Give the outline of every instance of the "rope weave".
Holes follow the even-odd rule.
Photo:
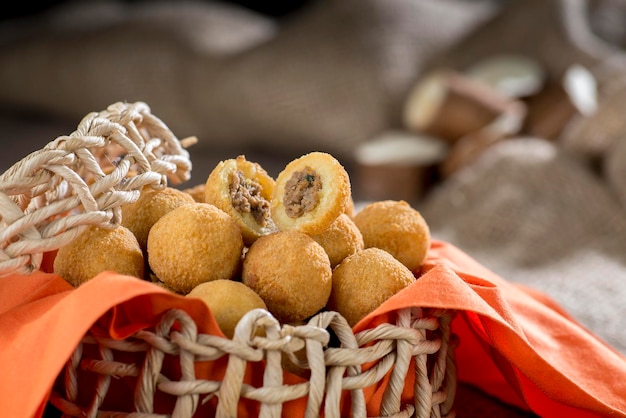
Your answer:
[[[69,135],[59,137],[41,149],[30,154],[0,175],[0,277],[15,274],[29,274],[40,267],[44,253],[59,248],[72,240],[90,225],[110,228],[120,224],[121,206],[136,201],[142,188],[148,186],[163,188],[170,182],[177,184],[190,178],[191,164],[188,152],[162,121],[151,114],[149,106],[142,102],[129,104],[118,102],[99,112],[93,112],[84,117],[74,132]]]
[[[92,417],[191,418],[208,400],[217,399],[215,417],[236,417],[241,400],[251,400],[259,403],[259,417],[281,417],[284,402],[306,397],[305,417],[319,417],[323,408],[325,417],[340,417],[339,402],[343,391],[351,391],[351,416],[366,418],[366,407],[363,389],[378,384],[388,375],[388,380],[380,412],[385,417],[451,417],[456,378],[452,353],[455,343],[449,329],[453,314],[449,311],[407,308],[398,312],[397,324],[385,324],[354,334],[345,319],[337,312],[321,312],[303,326],[282,325],[266,310],[256,309],[245,315],[238,324],[233,339],[198,333],[196,324],[184,311],[175,309],[165,312],[154,330],[142,330],[123,341],[86,335],[66,364],[64,376],[65,393],[54,390],[49,401],[68,417]],[[122,379],[134,379],[134,411],[112,411],[102,409],[110,386]],[[194,366],[200,362],[214,361],[223,358],[228,360],[222,381],[197,377]],[[310,377],[303,383],[289,384],[283,383],[284,359],[296,359],[293,366]],[[243,381],[248,364],[262,362],[264,373],[261,387],[255,387]],[[414,404],[402,404],[401,395],[410,371],[416,374]],[[154,412],[156,398],[167,395],[175,397],[171,413]],[[169,361],[177,363],[181,372],[176,376],[166,375],[171,368]],[[124,354],[139,358],[138,362],[129,364],[123,362]],[[331,332],[338,340],[332,343]],[[414,371],[409,366],[412,361],[415,365]]]

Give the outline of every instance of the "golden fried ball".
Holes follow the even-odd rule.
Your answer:
[[[187,188],[182,191],[188,194],[193,198],[195,202],[202,203],[206,203],[205,196],[205,183],[202,183],[195,186],[188,188]]]
[[[307,363],[308,359],[307,358],[306,347],[301,349],[290,353],[283,351],[282,353],[281,366],[283,370],[307,380],[310,379],[311,371]]]
[[[325,306],[330,295],[332,270],[328,256],[321,245],[307,235],[298,231],[280,231],[260,238],[251,245],[243,261],[242,281],[260,295],[265,302],[270,312],[282,323],[294,323],[310,317]]]
[[[312,235],[312,238],[324,248],[329,257],[332,267],[336,266],[346,257],[364,248],[364,242],[362,234],[352,219],[345,213],[340,215],[324,232],[316,235]]]
[[[312,152],[291,161],[277,177],[273,196],[271,201],[272,209],[272,217],[280,230],[297,230],[311,235],[320,233],[327,229],[341,213],[345,213],[350,204],[351,194],[351,188],[349,176],[344,167],[331,154],[320,152]]]
[[[193,203],[194,201],[190,195],[172,187],[167,187],[159,189],[147,186],[142,189],[138,200],[130,204],[121,206],[122,216],[121,224],[131,230],[136,237],[141,248],[145,251],[149,232],[156,221],[173,209],[183,204]]]
[[[381,249],[372,247],[363,250],[348,257],[333,270],[332,281],[332,291],[328,304],[328,308],[341,314],[352,327],[361,319],[381,305],[386,300],[416,280],[412,272],[392,255]]]
[[[420,267],[430,246],[431,239],[429,227],[427,223],[420,213],[406,202],[401,200],[385,200],[370,203],[361,209],[354,217],[354,221],[362,234],[366,248],[373,247],[384,249],[395,257],[412,271],[417,271]]]
[[[267,308],[262,298],[250,288],[241,282],[230,280],[219,279],[213,281],[202,283],[193,288],[186,296],[199,298],[204,301],[211,311],[222,331],[229,338],[233,338],[235,327],[243,316],[248,312],[254,309],[267,309]]]
[[[130,230],[120,225],[112,229],[91,226],[87,228],[72,241],[59,249],[54,262],[54,272],[76,287],[104,271],[113,271],[121,274],[133,276],[143,279],[144,275],[144,256],[135,236]]]
[[[277,229],[271,216],[270,201],[274,188],[275,182],[259,164],[246,160],[245,156],[241,155],[234,159],[230,159],[219,162],[208,177],[205,186],[205,202],[213,204],[230,215],[240,223],[245,244],[249,245],[259,237],[276,231]]]
[[[167,213],[156,222],[150,231],[147,246],[149,266],[159,280],[176,292],[185,294],[201,283],[219,279],[231,279],[239,270],[242,253],[244,246],[239,225],[235,220],[223,211],[210,204],[195,202],[180,206]]]
[[[170,287],[159,279],[155,274],[150,271],[149,266],[147,266],[148,280],[164,289],[170,291],[170,292],[183,295],[183,294]]]

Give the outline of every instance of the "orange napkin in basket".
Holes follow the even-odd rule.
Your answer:
[[[385,314],[401,306],[436,307],[460,310],[452,324],[453,332],[460,336],[460,344],[456,351],[458,380],[469,383],[506,402],[534,412],[543,417],[626,417],[626,357],[601,341],[560,308],[556,303],[542,293],[504,280],[449,243],[434,242],[424,264],[424,273],[416,283],[398,294],[355,326],[357,330],[367,328],[385,320]]]
[[[581,326],[544,295],[505,281],[448,243],[433,242],[421,276],[415,283],[392,298],[356,325],[355,330],[363,329],[388,320],[388,313],[407,306],[448,308],[460,311],[453,321],[453,329],[462,342],[456,350],[459,380],[474,385],[506,402],[531,410],[544,417],[569,417],[626,416],[626,359]],[[195,319],[200,332],[220,334],[208,310],[201,302],[172,294],[151,283],[111,273],[103,273],[77,289],[72,289],[65,281],[52,274],[36,273],[29,276],[0,278],[0,417],[40,417],[56,378],[84,333],[108,311],[110,317],[109,332],[115,338],[125,338],[138,330],[158,323],[158,315],[171,308],[182,308]],[[368,392],[368,413],[377,413],[382,390],[373,389]],[[294,411],[304,404],[294,403],[290,408]]]

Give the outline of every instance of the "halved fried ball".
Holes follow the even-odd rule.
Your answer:
[[[356,325],[361,319],[374,310],[392,296],[416,280],[412,272],[392,255],[381,249],[372,247],[361,251],[348,257],[333,270],[332,281],[332,291],[328,304],[328,308],[341,314],[351,326]]]
[[[111,271],[144,279],[144,258],[143,253],[134,234],[128,229],[120,225],[112,229],[90,226],[69,243],[63,246],[58,251],[54,263],[54,272],[76,287],[89,280],[98,274],[105,271]]]
[[[229,215],[213,205],[195,202],[175,208],[159,219],[150,230],[147,246],[149,265],[156,277],[168,287],[179,293],[185,294],[201,283],[221,279],[231,279],[238,273],[244,246],[239,224]]]
[[[202,283],[193,288],[185,297],[195,297],[204,301],[209,308],[225,336],[229,338],[233,338],[235,328],[238,323],[245,314],[253,309],[267,309],[266,305],[261,297],[249,287],[239,281],[219,279],[213,281]]]
[[[216,206],[229,214],[240,223],[244,241],[248,246],[259,237],[268,234],[277,230],[271,215],[270,202],[275,183],[274,179],[257,163],[246,160],[245,156],[241,155],[234,159],[230,159],[219,162],[209,175],[205,184],[205,202]]]
[[[364,241],[361,233],[352,219],[345,213],[339,215],[335,221],[322,233],[310,236],[324,248],[329,257],[332,267],[338,265],[344,258],[361,250],[364,248]]]
[[[312,152],[291,161],[277,177],[274,192],[271,200],[272,210],[272,217],[280,230],[296,230],[309,234],[319,234],[329,227],[341,213],[346,212],[350,204],[351,194],[350,180],[347,171],[331,154],[320,152]]]
[[[412,271],[418,271],[430,246],[431,239],[429,227],[427,223],[420,213],[406,202],[401,200],[386,200],[369,203],[354,216],[354,221],[362,234],[366,248],[373,247],[384,249],[395,257]]]
[[[148,234],[154,223],[164,215],[173,209],[183,204],[193,203],[194,201],[190,195],[172,187],[166,187],[161,189],[146,186],[141,191],[139,198],[133,203],[121,206],[122,216],[121,224],[131,230],[136,237],[142,250],[146,250]]]
[[[294,323],[310,317],[325,306],[330,295],[332,270],[328,256],[321,245],[307,235],[298,231],[280,231],[259,238],[248,249],[243,262],[242,281],[260,295],[265,302],[270,312],[282,323]]]

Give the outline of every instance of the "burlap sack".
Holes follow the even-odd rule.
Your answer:
[[[421,205],[421,212],[428,221],[433,235],[458,245],[489,268],[513,281],[523,283],[545,292],[555,298],[563,307],[619,350],[626,353],[626,335],[623,331],[623,319],[626,314],[626,285],[626,215],[615,194],[604,179],[588,169],[587,165],[552,143],[538,138],[520,138],[501,142],[485,151],[473,164],[460,171],[434,191]],[[622,174],[626,159],[620,158]],[[618,143],[623,149],[624,140]]]
[[[338,156],[350,154],[354,145],[398,120],[403,97],[426,59],[464,35],[493,9],[492,2],[470,2],[459,0],[344,0],[340,1],[320,0],[282,22],[277,23],[237,8],[213,2],[106,4],[98,8],[86,6],[61,10],[45,19],[46,26],[27,39],[21,37],[3,46],[0,51],[0,102],[31,107],[76,119],[91,109],[99,109],[114,101],[144,101],[166,120],[180,136],[195,135],[201,140],[196,148],[226,146],[241,150],[246,146],[261,144],[268,148],[298,153],[315,149],[331,151]]]
[[[623,135],[617,138],[612,142],[603,158],[603,175],[614,192],[625,210],[626,210],[626,132],[623,132]]]

